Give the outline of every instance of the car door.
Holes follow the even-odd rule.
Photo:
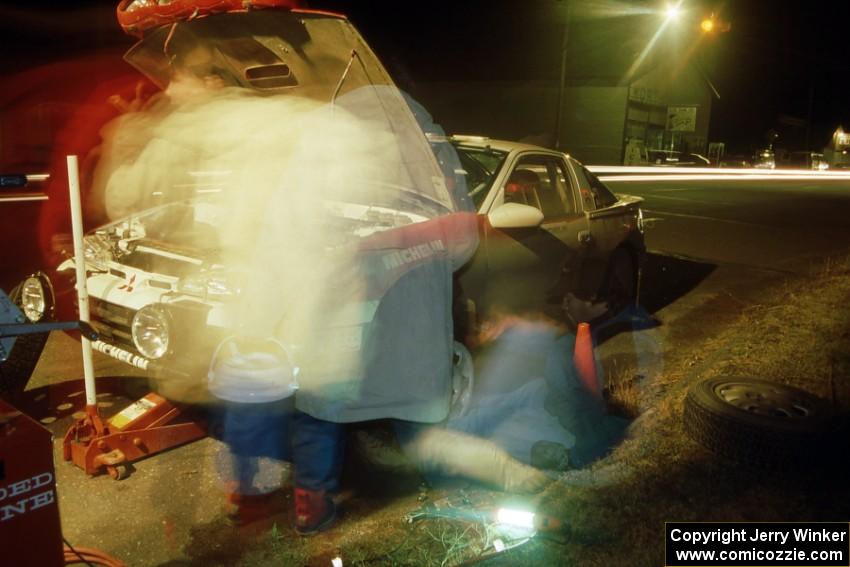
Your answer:
[[[544,313],[556,317],[561,317],[561,304],[571,272],[579,262],[588,232],[587,220],[582,212],[567,165],[562,155],[527,152],[519,155],[509,167],[491,207],[490,213],[506,203],[514,202],[537,208],[543,213],[543,220],[540,226],[532,228],[496,228],[485,222],[484,239],[487,257],[487,287],[482,307],[485,311],[534,314]],[[518,190],[513,180],[537,180],[533,187],[524,186]]]

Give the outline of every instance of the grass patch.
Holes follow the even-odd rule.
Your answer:
[[[681,323],[692,331],[677,337],[677,352],[667,352],[660,343],[663,359],[656,374],[642,376],[626,361],[608,372],[609,400],[618,413],[633,416],[640,412],[628,438],[609,457],[578,473],[565,475],[536,499],[539,512],[563,519],[570,527],[565,541],[555,542],[541,537],[484,563],[488,565],[514,565],[653,566],[663,564],[664,521],[845,521],[850,504],[850,488],[842,477],[845,470],[828,476],[813,470],[817,480],[800,474],[746,469],[712,454],[686,436],[682,426],[682,406],[689,386],[700,380],[717,376],[752,376],[793,385],[831,400],[839,412],[850,408],[850,263],[845,257],[819,266],[806,276],[775,279],[770,286],[753,292],[722,292],[708,299],[668,332],[681,333]],[[415,494],[380,501],[374,497],[356,499],[344,507],[341,523],[329,532],[305,541],[284,527],[246,558],[247,565],[329,565],[332,557],[341,556],[346,565],[457,565],[474,558],[487,539],[479,526],[445,520],[427,520],[411,525],[402,522],[403,515],[419,506]]]
[[[651,409],[633,427],[632,435],[608,458],[594,466],[590,473],[604,479],[604,471],[614,468],[625,471],[612,482],[586,486],[552,485],[542,499],[549,513],[566,517],[585,531],[611,539],[608,543],[589,545],[573,542],[569,546],[578,565],[663,565],[663,525],[665,521],[793,521],[846,519],[846,510],[850,508],[850,493],[842,471],[791,473],[746,469],[712,454],[688,438],[683,431],[681,415],[686,390],[698,380],[718,376],[751,376],[796,386],[832,401],[837,412],[850,410],[850,294],[849,262],[825,263],[818,277],[787,278],[749,298],[734,298],[739,305],[734,318],[714,337],[699,337],[688,351],[667,355],[664,370],[645,390],[630,387],[626,372],[613,374],[612,399],[622,395],[628,403],[642,405],[641,397],[652,397]],[[557,564],[562,551],[540,547],[539,564]]]
[[[615,361],[606,373],[607,383],[607,400],[610,414],[630,418],[636,418],[640,413],[640,409],[643,402],[642,395],[643,383],[647,378],[638,372],[634,365],[625,365]]]

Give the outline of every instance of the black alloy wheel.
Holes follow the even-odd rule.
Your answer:
[[[692,438],[719,455],[740,463],[761,467],[799,468],[821,460],[827,453],[828,434],[834,414],[826,401],[801,389],[780,383],[746,377],[724,377],[704,380],[691,387],[685,400],[683,417],[685,430]]]

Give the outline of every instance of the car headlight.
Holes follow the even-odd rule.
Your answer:
[[[47,305],[46,295],[46,291],[41,281],[38,277],[29,277],[22,283],[20,294],[20,307],[27,319],[31,322],[38,322],[44,317]]]
[[[87,266],[96,270],[106,270],[109,262],[112,258],[111,246],[107,237],[99,233],[95,233],[84,237],[84,255]]]
[[[171,323],[166,312],[157,306],[149,305],[139,310],[133,318],[131,325],[131,333],[134,344],[139,352],[144,356],[150,359],[158,359],[164,356],[169,350],[170,334]]]
[[[234,273],[216,270],[200,274],[186,277],[181,279],[177,286],[177,290],[182,293],[202,298],[222,298],[235,296],[240,293],[240,287],[238,279]]]

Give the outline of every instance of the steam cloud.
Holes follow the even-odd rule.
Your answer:
[[[248,337],[275,337],[297,345],[306,353],[320,353],[325,348],[329,327],[350,325],[351,313],[341,306],[370,299],[362,259],[358,257],[358,239],[381,229],[417,222],[437,213],[399,204],[399,188],[433,192],[435,180],[406,152],[404,136],[398,136],[381,108],[401,97],[386,86],[354,90],[330,105],[289,95],[261,96],[240,88],[202,90],[175,83],[144,111],[122,115],[103,129],[102,155],[94,175],[93,192],[113,220],[131,217],[167,203],[191,203],[178,214],[167,215],[168,222],[157,230],[155,238],[173,243],[182,235],[193,234],[200,248],[216,251],[217,262],[239,276],[242,294],[231,306],[231,326]],[[332,364],[357,370],[357,349],[350,349],[346,360],[335,359]]]

